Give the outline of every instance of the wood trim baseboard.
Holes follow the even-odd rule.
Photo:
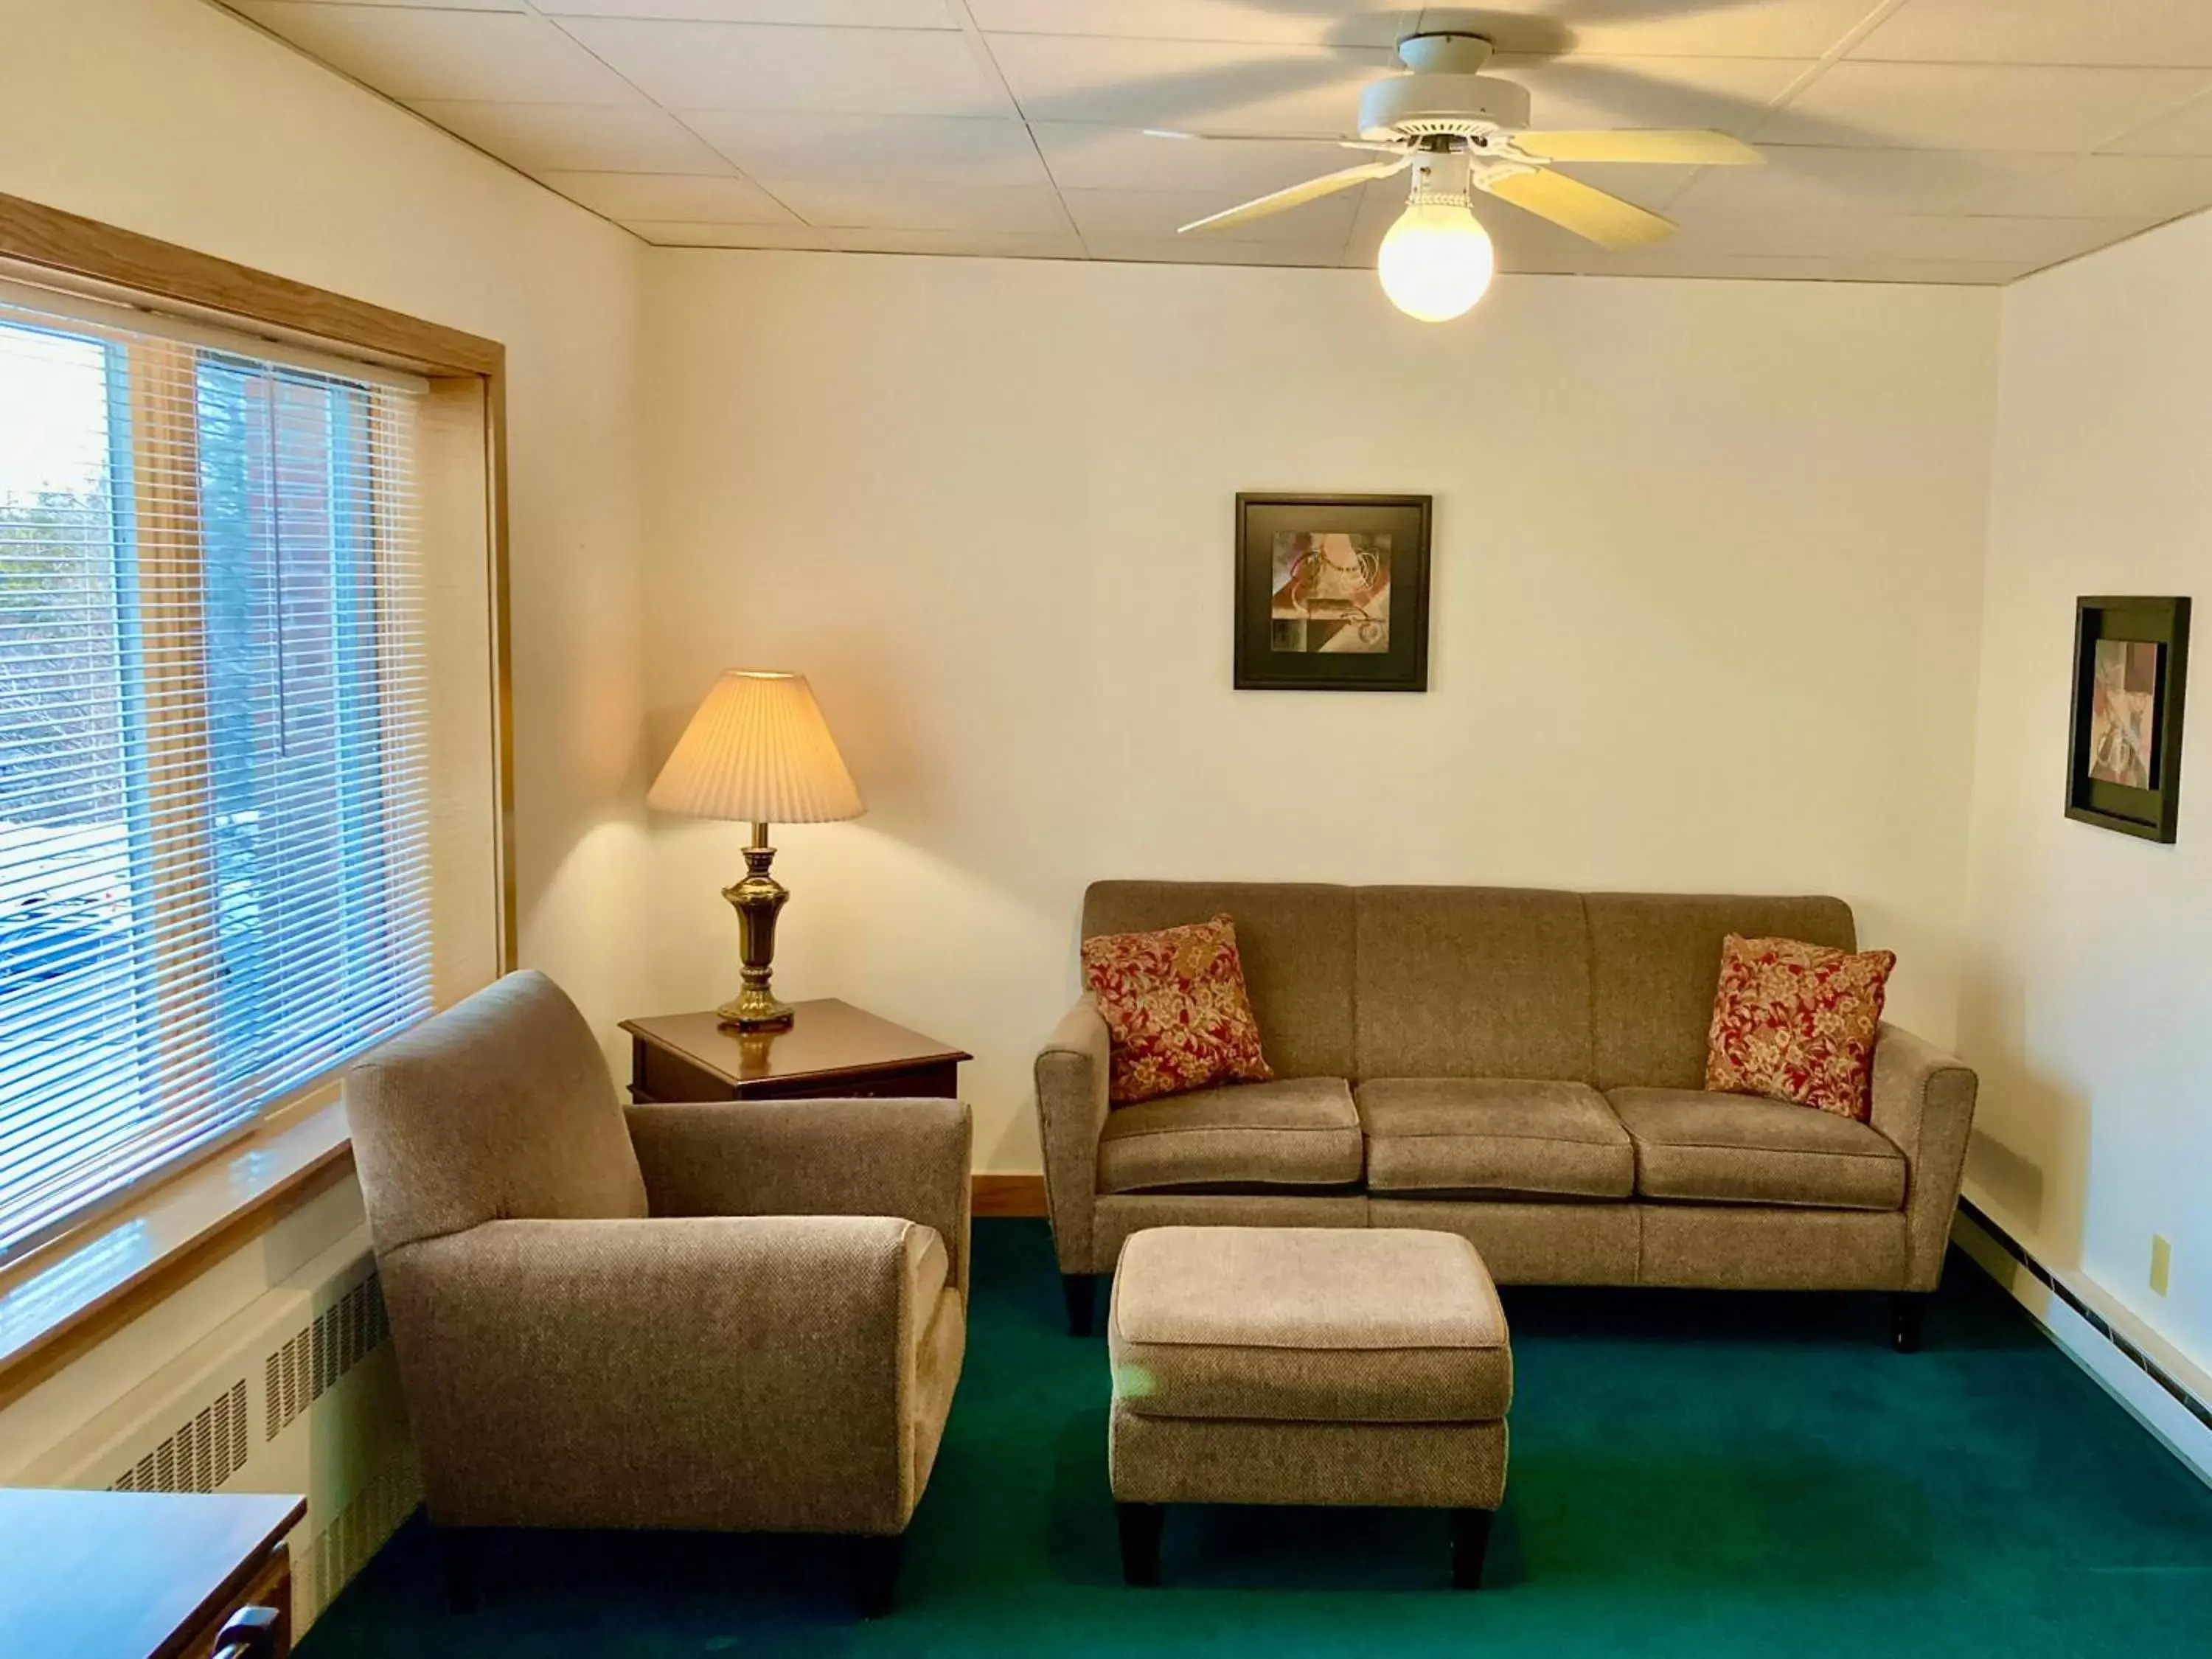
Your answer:
[[[241,319],[394,358],[431,372],[497,377],[503,368],[504,348],[496,342],[14,196],[0,194],[0,257],[88,282],[123,288],[236,321]]]
[[[1009,1217],[1042,1218],[1048,1214],[1042,1175],[981,1173],[972,1176],[971,1214],[979,1217]]]

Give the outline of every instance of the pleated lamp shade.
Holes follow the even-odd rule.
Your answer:
[[[822,822],[853,818],[863,813],[864,805],[803,676],[787,672],[733,669],[724,671],[688,726],[649,792],[648,801],[656,809],[694,816],[763,823]]]

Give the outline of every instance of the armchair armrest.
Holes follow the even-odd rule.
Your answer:
[[[943,1099],[799,1100],[634,1104],[625,1109],[653,1216],[869,1215],[898,1217],[937,1229],[951,1261],[951,1284],[966,1292],[969,1243],[971,1118],[964,1102]]]
[[[1087,1274],[1111,1266],[1092,1261],[1098,1144],[1109,1110],[1109,1042],[1106,1023],[1093,997],[1088,994],[1061,1018],[1036,1058],[1035,1076],[1048,1211],[1059,1263],[1064,1274]]]
[[[1978,1089],[1978,1076],[1963,1061],[1907,1031],[1885,1023],[1879,1030],[1874,1060],[1871,1125],[1898,1146],[1907,1159],[1908,1290],[1932,1291],[1939,1281],[1960,1189]]]
[[[938,1256],[921,1228],[889,1217],[755,1217],[625,1220],[501,1220],[400,1248],[380,1264],[433,1515],[442,1524],[895,1531],[902,1524],[927,1468],[916,1467],[915,1332],[934,1310]]]

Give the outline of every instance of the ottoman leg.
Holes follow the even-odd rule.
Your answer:
[[[1929,1293],[1893,1292],[1891,1296],[1892,1338],[1894,1349],[1901,1353],[1916,1353],[1921,1347],[1928,1304],[1933,1298]]]
[[[1165,1505],[1155,1504],[1116,1502],[1116,1514],[1124,1582],[1132,1586],[1151,1586],[1158,1583],[1159,1555]]]
[[[1451,1511],[1451,1577],[1454,1589],[1479,1589],[1493,1518],[1493,1510],[1460,1507]]]

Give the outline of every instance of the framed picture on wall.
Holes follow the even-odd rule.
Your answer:
[[[2176,840],[2190,605],[2188,598],[2083,598],[2077,602],[2066,815],[2071,818],[2162,842]]]
[[[1234,686],[1240,690],[1418,691],[1426,690],[1431,497],[1425,495],[1241,494],[1237,497],[1237,580]]]

